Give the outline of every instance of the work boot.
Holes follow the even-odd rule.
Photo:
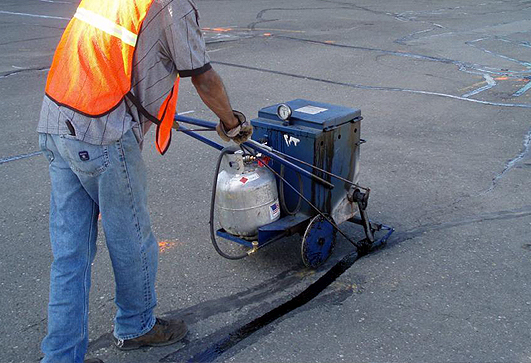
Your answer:
[[[101,360],[96,358],[92,358],[84,360],[84,363],[105,363]]]
[[[173,344],[182,339],[186,336],[188,329],[184,321],[180,320],[165,320],[156,318],[156,322],[152,329],[148,333],[136,338],[124,340],[114,338],[115,345],[121,350],[127,351],[137,349],[141,347],[148,346],[159,347]]]

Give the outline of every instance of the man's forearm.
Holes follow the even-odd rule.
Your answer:
[[[219,75],[212,68],[200,75],[192,76],[192,82],[205,105],[217,115],[223,123],[226,129],[231,129],[239,125],[239,121],[233,114],[229,99],[223,83]]]

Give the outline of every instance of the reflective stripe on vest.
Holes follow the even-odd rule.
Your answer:
[[[133,59],[139,33],[146,15],[154,0],[82,0],[74,16],[68,25],[57,48],[48,77],[45,93],[56,103],[93,118],[101,117],[111,112],[120,105],[126,95],[131,95]],[[163,155],[171,142],[171,128],[176,110],[179,79],[178,76],[173,88],[161,106],[157,118],[148,114],[139,101],[135,103],[143,115],[157,124],[156,148]]]
[[[74,17],[108,34],[116,37],[120,39],[125,43],[135,48],[137,41],[138,35],[131,32],[125,28],[89,10],[84,9],[80,7],[78,8]]]

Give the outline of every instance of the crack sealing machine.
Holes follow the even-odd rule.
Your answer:
[[[376,245],[385,243],[394,231],[392,227],[370,221],[367,212],[370,189],[358,184],[360,147],[365,141],[360,138],[361,110],[300,99],[281,104],[273,105],[260,110],[256,119],[251,120],[254,132],[251,139],[238,147],[225,147],[196,132],[215,130],[215,123],[179,115],[174,119],[180,123],[178,130],[221,151],[217,163],[212,192],[210,216],[211,239],[215,249],[221,256],[231,259],[241,259],[282,238],[297,233],[302,236],[301,247],[302,262],[308,267],[315,268],[324,263],[331,254],[338,232],[360,251],[366,251]],[[247,247],[248,251],[237,256],[227,254],[219,247],[216,236]],[[350,222],[362,226],[366,237],[356,242],[338,227],[342,222]],[[203,129],[188,129],[182,123],[198,126]],[[376,241],[375,233],[384,230],[383,236]],[[216,216],[221,228],[216,230],[214,223]]]

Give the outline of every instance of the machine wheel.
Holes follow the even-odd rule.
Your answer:
[[[301,253],[303,262],[307,267],[316,268],[325,262],[330,256],[335,245],[336,231],[332,224],[320,215],[319,215],[311,219],[302,238]]]

